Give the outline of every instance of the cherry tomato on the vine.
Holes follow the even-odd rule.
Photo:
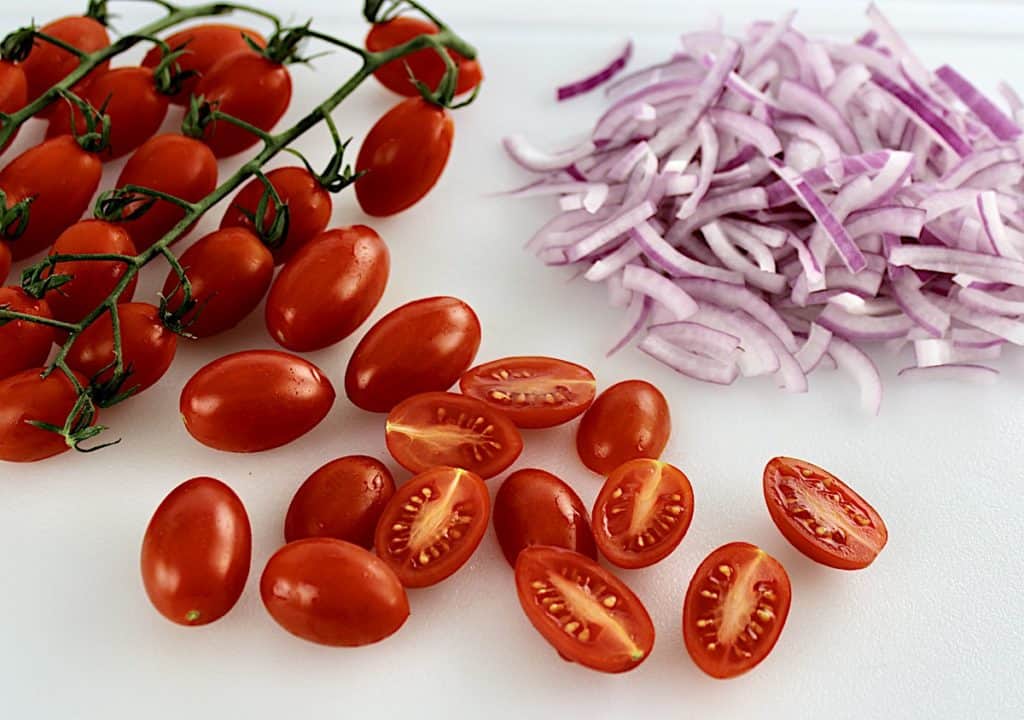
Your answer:
[[[10,273],[12,262],[11,252],[6,242],[0,241],[0,283],[4,283]]]
[[[666,446],[671,430],[669,407],[662,393],[650,383],[638,380],[628,380],[613,385],[600,394],[583,416],[577,435],[577,451],[583,463],[595,472],[606,476],[626,462],[638,458],[658,458]]]
[[[73,54],[46,41],[37,38],[29,55],[21,64],[28,83],[28,102],[33,101],[63,79],[79,65],[79,59]],[[86,53],[96,52],[111,44],[107,28],[93,17],[72,16],[62,18],[42,26],[40,32],[58,39]],[[95,69],[83,82],[75,86],[74,90],[79,93],[83,85],[106,71],[109,66],[109,60]]]
[[[436,89],[442,79],[446,69],[445,63],[434,48],[426,48],[385,64],[373,73],[381,84],[396,93],[409,97],[419,96],[419,91],[410,78],[410,74],[427,85],[431,89]],[[366,38],[365,45],[370,52],[385,51],[425,34],[437,34],[438,27],[426,19],[403,15],[386,22],[373,24]],[[455,62],[459,69],[456,94],[462,94],[475,88],[483,80],[480,64],[475,60],[469,60],[453,50],[447,50],[448,54]]]
[[[365,213],[374,216],[390,216],[408,208],[424,197],[440,178],[448,159],[454,135],[454,124],[448,111],[418,96],[399,103],[378,120],[364,140],[356,160],[356,170],[364,174],[355,181],[356,198]]]
[[[36,426],[33,422],[47,423],[59,428],[65,426],[65,420],[76,404],[78,393],[74,385],[65,374],[57,369],[44,379],[41,375],[44,368],[32,368],[0,381],[0,460],[19,462],[33,462],[68,451],[70,447],[61,435]],[[83,376],[75,374],[78,382],[84,385],[88,382]]]
[[[12,114],[22,108],[27,104],[28,90],[27,80],[22,66],[0,59],[0,113]],[[7,142],[0,147],[1,153],[18,134],[16,129]]]
[[[224,482],[208,477],[195,477],[179,485],[158,506],[145,532],[141,554],[141,570],[145,589],[152,604],[167,619],[180,625],[195,626],[211,623],[227,614],[238,601],[248,577],[251,561],[251,527],[245,508],[238,496]]]
[[[24,320],[13,320],[0,326],[0,378],[4,378],[30,368],[41,366],[47,358],[57,335],[53,327]],[[11,311],[47,318],[53,318],[52,310],[46,300],[33,298],[20,287],[0,287],[0,306]]]

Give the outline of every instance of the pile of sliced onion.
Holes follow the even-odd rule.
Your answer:
[[[579,265],[583,278],[607,284],[611,305],[626,308],[629,329],[612,351],[636,342],[641,350],[689,377],[728,385],[738,377],[770,375],[787,391],[806,392],[807,375],[819,367],[838,367],[856,377],[865,409],[877,414],[881,401],[881,377],[863,346],[879,342],[899,352],[912,350],[916,361],[899,375],[989,381],[997,372],[985,363],[996,359],[1005,343],[1024,345],[1024,140],[1024,103],[1007,85],[999,88],[1010,109],[1005,113],[952,67],[928,70],[873,5],[867,10],[872,30],[850,44],[810,38],[792,27],[793,13],[775,22],[755,22],[740,40],[715,31],[684,34],[680,51],[661,64],[623,75],[605,87],[609,103],[586,142],[558,154],[539,151],[519,136],[505,139],[505,148],[516,163],[542,177],[512,195],[557,197],[561,209],[527,244],[548,265]],[[631,45],[610,66],[561,91],[565,98],[609,80],[627,61]]]

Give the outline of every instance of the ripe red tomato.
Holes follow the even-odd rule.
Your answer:
[[[583,413],[593,401],[596,390],[596,382],[592,373],[584,367],[566,361],[547,357],[529,356],[505,358],[480,365],[469,370],[460,380],[460,387],[463,394],[476,398],[503,411],[519,428],[545,428],[563,424]]]
[[[0,188],[7,194],[8,207],[25,198],[33,197],[27,229],[20,237],[8,244],[15,260],[26,258],[50,246],[63,231],[79,220],[88,208],[102,176],[102,163],[96,156],[87,152],[70,136],[62,136],[45,141],[14,158],[0,173]]]
[[[131,156],[121,172],[116,185],[120,188],[130,184],[161,191],[191,202],[198,202],[217,187],[218,172],[217,159],[206,145],[197,140],[174,134],[161,134],[148,139]],[[178,206],[163,200],[158,200],[144,215],[134,220],[125,220],[118,223],[129,232],[138,250],[143,251],[165,235],[184,217],[185,211]],[[127,214],[141,205],[141,201],[128,207]]]
[[[659,458],[667,443],[671,428],[669,408],[664,397],[658,389],[646,381],[630,380],[615,384],[600,394],[584,415],[577,433],[577,451],[583,463],[596,473],[607,475],[627,461],[638,458]]]
[[[406,97],[417,97],[420,93],[410,78],[410,73],[432,89],[436,89],[442,79],[446,69],[445,63],[434,49],[428,48],[413,53],[388,63],[376,70],[374,75],[386,88]],[[372,52],[381,52],[403,44],[424,34],[437,34],[438,27],[426,19],[403,15],[386,22],[373,24],[366,38],[365,47]],[[469,60],[453,50],[448,50],[448,54],[457,64],[459,71],[456,94],[462,94],[475,88],[483,80],[480,65],[476,60]]]
[[[444,465],[468,469],[486,479],[495,476],[510,466],[522,452],[523,442],[518,430],[502,413],[473,398],[445,392],[430,392],[413,396],[393,408],[386,421],[386,441],[389,452],[404,467],[413,472],[421,472],[431,467]]]
[[[284,352],[265,350],[250,350],[227,355],[204,366],[188,381],[181,393],[180,412],[188,432],[201,443],[215,449],[233,452],[255,452],[275,448],[291,442],[313,429],[327,414],[334,402],[335,392],[328,378],[312,363]]]
[[[786,621],[791,601],[791,587],[787,573],[779,562],[756,546],[741,542],[734,542],[715,549],[698,567],[688,587],[683,608],[683,634],[687,650],[700,669],[715,678],[731,678],[748,671],[764,660],[776,643]]]
[[[378,234],[368,226],[358,225],[325,232],[301,248],[280,272],[271,288],[265,312],[266,324],[272,338],[285,348],[301,352],[318,350],[337,343],[355,331],[369,316],[380,300],[386,287],[390,265],[388,249]]]
[[[191,283],[191,295],[198,305],[184,316],[187,332],[197,337],[208,337],[233,328],[254,310],[266,293],[273,278],[273,259],[270,252],[254,234],[242,228],[229,228],[211,232],[189,247],[179,258]],[[162,295],[168,299],[167,308],[171,311],[178,309],[184,299],[177,274],[172,269],[168,274],[163,287]]]
[[[264,131],[271,131],[287,110],[292,96],[292,83],[289,70],[283,65],[253,52],[240,52],[222,58],[196,83],[195,94],[216,105],[218,110],[242,120]],[[260,142],[260,138],[226,121],[220,121],[206,128],[203,139],[218,157],[225,157],[239,153]]]
[[[655,630],[649,614],[639,599],[626,584],[593,561],[578,553],[558,547],[532,546],[520,552],[515,567],[515,579],[520,602],[527,617],[540,634],[566,659],[602,672],[619,673],[634,669],[650,655],[655,639]]]
[[[272,250],[276,265],[286,262],[304,245],[325,230],[330,220],[333,208],[332,196],[307,169],[300,167],[281,167],[266,173],[267,179],[276,190],[281,200],[289,208],[289,225],[282,244]],[[258,178],[249,182],[235,197],[222,218],[220,227],[243,227],[255,231],[253,219],[266,187]],[[268,229],[276,217],[275,207],[271,202],[265,211],[263,227]]]
[[[440,178],[449,156],[454,135],[454,124],[447,110],[416,96],[399,103],[378,120],[364,140],[357,158],[356,170],[364,174],[355,183],[356,196],[363,211],[372,216],[386,216],[395,214],[413,205],[425,196]]]
[[[782,534],[801,552],[817,562],[840,569],[855,570],[864,568],[871,564],[887,542],[888,532],[883,520],[873,507],[843,482],[827,471],[806,461],[785,457],[775,457],[766,465],[763,478],[763,491],[770,515]]]
[[[5,378],[27,369],[41,366],[46,361],[56,337],[55,328],[23,320],[14,320],[0,326],[0,378]],[[20,288],[21,287],[0,287],[0,305],[11,311],[30,314],[34,316],[53,318],[51,309],[45,300],[33,298]]]
[[[55,318],[70,323],[77,323],[106,299],[127,271],[127,264],[115,261],[71,261],[57,263],[54,267],[53,274],[71,275],[73,279],[48,293],[46,297]],[[82,220],[69,227],[56,240],[50,254],[121,254],[133,256],[137,253],[128,233],[122,228],[100,220]],[[133,296],[137,282],[137,275],[131,279],[119,298],[119,302],[130,302]]]
[[[604,484],[595,502],[592,521],[594,536],[603,555],[615,565],[625,568],[639,568],[653,565],[668,556],[679,544],[689,528],[694,508],[692,487],[686,475],[672,465],[656,460],[642,458],[627,462],[613,471]]]
[[[499,543],[509,564],[514,567],[519,554],[524,548],[535,545],[555,546],[575,551],[597,561],[597,551],[587,512],[579,496],[565,483],[554,475],[542,470],[530,468],[520,470],[509,475],[499,489],[494,502],[494,526]]]
[[[177,335],[162,325],[159,310],[149,303],[132,302],[118,305],[118,312],[122,342],[122,355],[126,369],[130,367],[131,373],[122,388],[125,392],[133,387],[137,395],[157,382],[166,372],[173,360],[177,345]],[[115,360],[111,314],[105,313],[79,335],[67,356],[68,365],[88,378],[96,378],[102,383],[113,377],[112,364]]]
[[[0,59],[0,113],[11,114],[23,108],[27,102],[28,85],[22,66]],[[18,131],[16,129],[7,142],[0,147],[0,152],[6,149],[16,136]]]
[[[218,480],[208,477],[195,477],[179,485],[158,506],[145,532],[141,553],[141,569],[145,590],[153,606],[167,619],[180,625],[197,626],[212,623],[225,615],[234,607],[244,590],[251,564],[251,527],[244,505],[230,487]]]
[[[0,241],[0,283],[5,283],[11,269],[12,261],[11,253],[6,242]]]
[[[266,39],[254,30],[235,25],[210,23],[190,27],[168,36],[165,40],[171,51],[186,50],[176,61],[181,71],[195,73],[181,82],[181,91],[170,97],[172,104],[187,105],[190,97],[201,77],[208,73],[218,61],[237,52],[254,52],[245,39],[246,35],[260,47],[266,47]],[[142,66],[148,68],[156,68],[163,59],[163,52],[159,46],[154,46],[146,55],[142,62]]]
[[[461,300],[451,297],[435,297],[417,300],[393,310],[378,321],[363,337],[350,358],[345,378],[347,396],[358,407],[373,412],[388,412],[401,401],[421,392],[447,390],[471,364],[479,347],[481,336],[480,322],[471,307]]]
[[[28,101],[32,102],[78,67],[79,61],[76,56],[63,49],[42,40],[36,39],[30,54],[21,64],[28,83]],[[40,32],[63,41],[86,53],[93,53],[110,45],[110,39],[106,27],[91,17],[71,16],[62,18],[42,26]],[[108,61],[94,70],[87,81],[105,72],[110,65]],[[73,88],[77,91],[81,89],[81,83]]]
[[[402,486],[386,506],[377,526],[375,540],[376,553],[395,573],[405,587],[424,587],[436,584],[452,575],[466,563],[480,544],[488,524],[490,500],[486,486],[481,478],[472,471],[450,467],[434,467],[414,477]]]
[[[44,422],[59,427],[63,427],[78,398],[77,390],[69,379],[60,371],[54,371],[46,379],[41,378],[42,368],[33,368],[4,379],[0,381],[0,460],[19,462],[33,462],[63,453],[71,448],[62,436],[30,424],[31,421]],[[76,375],[78,381],[84,385],[87,381],[84,377]]]

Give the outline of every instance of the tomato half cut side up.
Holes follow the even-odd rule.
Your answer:
[[[651,653],[655,638],[655,630],[649,614],[637,596],[619,579],[590,559],[567,549],[543,546],[531,546],[520,552],[514,569],[519,600],[530,622],[563,658],[602,672],[619,673],[634,669]]]
[[[776,644],[787,618],[791,600],[791,586],[787,573],[780,563],[757,546],[743,542],[734,542],[715,549],[698,567],[687,590],[683,612],[683,635],[687,650],[698,667],[712,677],[726,679],[745,673],[764,660]]]
[[[858,494],[829,472],[808,462],[788,457],[775,457],[766,466],[763,478],[764,497],[771,517],[780,531],[795,548],[816,562],[839,569],[850,570],[863,569],[872,563],[887,542],[888,531],[880,515]]]

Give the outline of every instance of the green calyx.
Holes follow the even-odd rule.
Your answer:
[[[4,61],[19,63],[28,58],[34,46],[37,27],[33,24],[11,32],[0,41],[0,56]]]

